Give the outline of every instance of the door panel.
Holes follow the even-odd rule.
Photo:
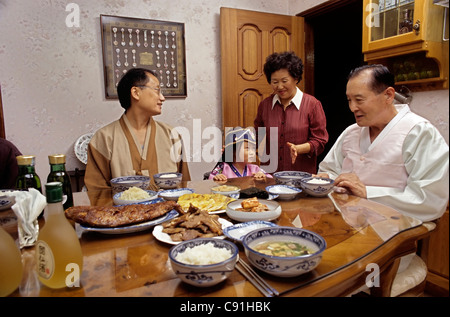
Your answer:
[[[222,98],[222,120],[223,128],[239,126],[246,127],[253,125],[259,103],[271,94],[272,90],[266,79],[263,70],[264,63],[267,56],[274,52],[293,51],[304,61],[304,39],[303,18],[294,16],[278,15],[259,12],[226,8],[221,8],[220,18],[221,22]],[[303,90],[303,82],[298,86]]]

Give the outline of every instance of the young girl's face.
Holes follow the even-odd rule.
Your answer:
[[[240,147],[239,152],[237,157],[238,161],[239,162],[252,163],[256,161],[256,149],[254,144],[249,144],[248,141],[244,141]]]

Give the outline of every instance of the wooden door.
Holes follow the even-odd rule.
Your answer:
[[[221,8],[220,12],[221,30],[222,105],[222,118],[223,128],[239,126],[244,127],[252,126],[257,113],[257,109],[260,102],[271,94],[272,90],[265,77],[263,67],[267,56],[274,52],[293,51],[304,61],[304,27],[303,18],[295,16],[290,16],[227,8]],[[303,90],[303,80],[298,87]]]

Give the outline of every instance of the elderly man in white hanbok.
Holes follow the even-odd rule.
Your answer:
[[[407,105],[394,105],[394,78],[387,68],[381,65],[366,65],[351,71],[347,85],[347,96],[350,109],[354,114],[356,123],[347,128],[339,137],[319,167],[318,175],[335,178],[335,186],[343,187],[351,194],[387,205],[406,215],[425,221],[437,219],[445,212],[449,197],[449,147],[437,129],[427,120],[413,113]],[[409,265],[409,259],[403,259],[399,272]]]

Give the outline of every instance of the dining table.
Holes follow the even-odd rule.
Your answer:
[[[418,242],[429,234],[429,229],[419,220],[402,214],[390,207],[345,193],[332,192],[324,197],[313,197],[302,192],[291,200],[276,200],[282,208],[280,216],[272,222],[280,226],[298,227],[315,232],[325,239],[326,245],[321,262],[314,270],[296,277],[276,277],[255,269],[258,275],[274,289],[278,297],[330,297],[347,296],[365,285],[374,296],[388,296],[400,257],[416,251]],[[225,281],[210,287],[195,287],[180,280],[172,269],[169,257],[169,251],[173,245],[155,238],[152,226],[137,232],[106,232],[86,230],[77,223],[72,222],[79,237],[83,255],[83,266],[79,285],[57,289],[48,288],[39,282],[36,271],[35,247],[28,247],[21,249],[23,268],[22,284],[9,296],[14,297],[220,297],[265,297],[250,278],[246,277],[235,269]],[[253,187],[263,189],[276,183],[275,179],[256,180],[252,177],[239,177],[218,183],[211,180],[182,181],[178,188],[190,188],[200,194],[210,194],[212,187],[225,184],[238,186],[242,189]],[[107,190],[75,192],[74,205],[113,206],[112,190]],[[0,212],[0,223],[17,240],[17,224],[11,210]],[[239,241],[233,241],[238,245],[240,259],[250,265],[243,246]],[[235,224],[239,222],[230,219],[225,211],[218,216]],[[40,226],[45,226],[45,219],[39,218]]]

